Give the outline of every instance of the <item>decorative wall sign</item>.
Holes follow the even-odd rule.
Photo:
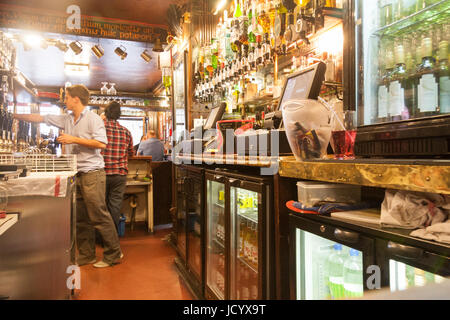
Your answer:
[[[0,26],[7,28],[44,32],[92,37],[106,38],[133,41],[155,43],[157,38],[165,41],[167,34],[167,27],[162,25],[155,25],[131,21],[108,18],[81,15],[81,19],[80,28],[69,28],[66,20],[72,16],[66,13],[54,12],[32,8],[4,4],[0,4]]]

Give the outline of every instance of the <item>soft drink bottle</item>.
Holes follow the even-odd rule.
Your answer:
[[[335,244],[333,248],[335,251],[330,256],[328,260],[329,272],[329,286],[332,299],[340,299],[344,298],[343,277],[343,268],[344,260],[342,254],[342,244]]]
[[[354,249],[350,249],[350,257],[345,261],[343,270],[344,292],[345,297],[348,298],[363,297],[363,279],[362,260],[359,255],[359,251]]]

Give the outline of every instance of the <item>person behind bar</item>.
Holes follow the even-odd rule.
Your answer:
[[[106,204],[113,220],[116,226],[116,230],[118,230],[120,215],[126,184],[126,178],[128,171],[128,157],[133,156],[134,152],[132,135],[128,129],[120,125],[117,120],[120,118],[121,112],[119,103],[115,101],[109,103],[105,110],[105,118],[104,120],[108,142],[107,146],[102,152],[105,161],[106,183]]]
[[[138,155],[151,156],[152,156],[152,161],[163,161],[164,159],[164,146],[162,142],[158,139],[156,137],[155,131],[153,130],[149,130],[147,134],[147,139],[142,141],[139,146],[137,153]]]
[[[106,180],[103,157],[101,151],[107,144],[106,130],[102,118],[86,108],[89,100],[89,90],[83,85],[74,85],[66,88],[65,97],[65,104],[71,113],[62,115],[14,114],[15,119],[33,122],[44,122],[48,125],[52,125],[64,130],[56,140],[64,145],[67,154],[75,154],[77,161],[77,175],[76,179],[77,193],[76,213],[77,217],[76,226],[76,236],[79,255],[77,259],[78,265],[94,264],[96,268],[109,267],[116,263],[123,257],[114,223],[107,209],[105,201],[105,188]],[[95,229],[103,239],[103,260],[96,262],[95,239]]]

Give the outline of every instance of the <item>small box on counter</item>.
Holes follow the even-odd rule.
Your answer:
[[[298,197],[298,201],[307,207],[312,207],[324,202],[343,203],[357,203],[361,201],[361,186],[353,185],[337,184],[309,181],[297,181]]]

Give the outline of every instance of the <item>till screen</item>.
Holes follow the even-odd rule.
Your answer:
[[[308,99],[310,87],[314,77],[314,69],[305,73],[300,74],[292,78],[288,79],[282,99],[280,105],[288,100],[295,99],[299,100]]]

